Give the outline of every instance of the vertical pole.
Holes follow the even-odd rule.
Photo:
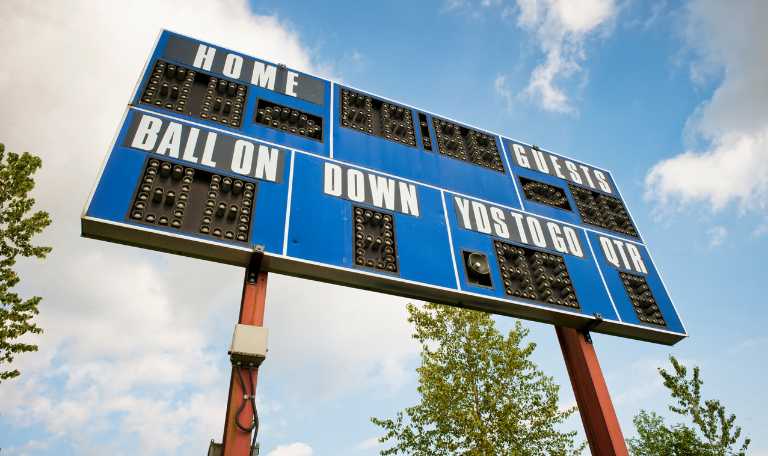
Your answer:
[[[248,325],[263,326],[265,307],[265,302],[268,276],[266,272],[259,271],[261,257],[260,253],[254,253],[254,258],[246,271],[239,316],[239,323]],[[237,378],[237,368],[233,366],[230,381],[229,394],[223,440],[223,456],[251,456],[251,434],[244,432],[238,428],[235,421],[238,409],[243,400],[244,393]],[[242,412],[242,420],[253,417],[253,411],[249,402]],[[249,383],[247,377],[251,372],[246,369],[242,369],[242,374],[247,388]],[[254,395],[258,374],[258,369],[254,369],[253,376]],[[250,421],[241,421],[242,425],[250,424]]]
[[[556,331],[574,392],[584,427],[592,454],[596,456],[628,456],[628,452],[610,396],[593,345],[585,334],[575,329],[556,326]]]

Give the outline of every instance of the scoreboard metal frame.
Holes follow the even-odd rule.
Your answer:
[[[609,171],[435,113],[163,30],[141,76],[81,219],[83,236],[236,265],[247,265],[255,248],[263,251],[262,268],[273,272],[636,339],[672,345],[688,335],[656,267]]]

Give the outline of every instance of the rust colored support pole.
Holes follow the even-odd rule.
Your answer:
[[[238,323],[263,327],[268,273],[260,271],[261,253],[256,251],[250,265],[246,271]],[[237,377],[237,372],[233,366],[230,381],[229,394],[223,438],[223,456],[251,456],[251,448],[252,438],[250,433],[244,432],[238,428],[235,422],[238,409],[243,400],[243,392]],[[251,421],[244,421],[247,416],[249,420],[253,415],[253,411],[249,402],[242,412],[241,425],[248,425]],[[249,383],[247,377],[250,371],[243,369],[242,374],[247,388]],[[258,369],[254,369],[253,376],[254,395],[258,374]]]
[[[556,327],[556,331],[574,392],[592,455],[597,456],[628,456],[628,451],[619,424],[593,345],[581,331],[572,328]]]

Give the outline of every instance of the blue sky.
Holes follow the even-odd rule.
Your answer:
[[[691,336],[672,348],[597,334],[594,342],[626,437],[634,434],[630,419],[642,408],[666,414],[667,395],[655,372],[670,354],[703,368],[704,396],[721,399],[754,441],[751,454],[768,455],[764,386],[767,309],[762,292],[768,223],[768,74],[768,45],[759,30],[768,17],[766,5],[758,0],[724,6],[721,1],[504,0],[413,2],[337,2],[332,5],[298,1],[138,2],[112,5],[80,0],[65,6],[57,2],[5,3],[0,8],[5,26],[0,31],[0,95],[0,139],[10,150],[35,152],[45,159],[36,198],[56,221],[43,239],[55,248],[46,263],[23,262],[21,293],[42,295],[40,352],[17,358],[23,377],[0,385],[0,448],[9,454],[203,454],[210,438],[220,439],[228,379],[225,349],[239,302],[241,270],[79,238],[79,214],[156,33],[164,27],[328,77],[610,169],[648,243]],[[272,275],[265,318],[271,332],[271,355],[259,378],[262,453],[270,456],[375,455],[378,431],[367,418],[386,417],[415,402],[417,348],[410,339],[404,311],[406,300]],[[562,386],[561,404],[572,405],[573,397],[553,328],[529,322],[538,364]],[[511,318],[496,319],[503,330],[512,327]],[[577,417],[567,425],[583,434]]]

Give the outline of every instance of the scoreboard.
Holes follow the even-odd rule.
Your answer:
[[[268,271],[669,345],[686,337],[685,329],[639,232],[609,171],[393,100],[164,30],[145,68],[81,219],[83,236],[237,265],[247,265],[254,250],[263,251],[262,268]]]

